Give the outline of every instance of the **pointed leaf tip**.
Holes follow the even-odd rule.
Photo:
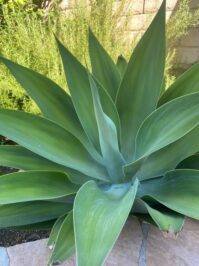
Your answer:
[[[96,37],[90,29],[89,32],[89,51],[91,62],[92,68],[92,72],[93,74],[111,97],[114,102],[119,86],[121,80],[119,71],[117,67],[110,56],[100,43]]]
[[[74,237],[73,218],[73,214],[72,210],[65,218],[66,219],[61,219],[55,226],[59,227],[54,229],[53,235],[54,234],[58,235],[55,238],[55,245],[50,259],[49,262],[50,265],[57,262],[62,263],[65,261],[75,253],[75,241]]]
[[[160,9],[147,30],[134,50],[127,67],[119,88],[116,100],[117,107],[121,120],[121,147],[124,155],[128,162],[132,161],[135,150],[135,139],[140,126],[146,117],[152,113],[156,108],[160,96],[162,85],[164,78],[165,54],[166,54],[165,39],[165,0]]]

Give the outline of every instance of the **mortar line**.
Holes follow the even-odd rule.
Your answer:
[[[143,2],[143,11],[142,9],[143,13],[142,11],[143,15],[145,12],[145,0]]]
[[[139,253],[138,266],[147,266],[147,240],[149,229],[149,225],[143,222],[140,223],[141,226],[143,237]]]
[[[0,266],[10,266],[10,259],[9,255],[7,251],[7,248],[1,247],[0,248]]]
[[[9,266],[10,266],[10,258],[9,253],[7,248],[5,248],[8,260],[8,262]]]

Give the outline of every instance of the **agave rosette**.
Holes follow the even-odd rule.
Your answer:
[[[167,91],[163,90],[165,57],[165,0],[159,11],[134,51],[128,63],[120,56],[116,65],[90,30],[89,35],[89,49],[92,68],[92,74],[57,40],[63,63],[70,95],[51,80],[33,71],[1,57],[0,59],[9,69],[16,79],[25,89],[41,110],[42,117],[18,111],[0,110],[0,133],[19,144],[11,146],[0,146],[0,165],[18,168],[24,171],[5,175],[0,177],[0,228],[36,228],[53,227],[48,244],[54,248],[49,263],[62,262],[76,253],[78,266],[98,266],[102,265],[113,246],[130,214],[152,223],[164,231],[178,232],[182,229],[185,215],[199,220],[199,143],[198,139],[199,129],[199,64],[195,65],[179,78]]]

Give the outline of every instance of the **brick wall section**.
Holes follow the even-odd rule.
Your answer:
[[[125,23],[127,20],[127,24],[125,27],[125,35],[127,40],[133,40],[137,35],[138,39],[144,32],[150,23],[155,14],[160,6],[163,0],[126,0],[126,5],[119,17],[119,23]],[[199,27],[191,29],[190,30],[188,35],[182,39],[177,48],[177,53],[176,64],[180,67],[185,68],[199,60]],[[167,11],[166,15],[167,19],[171,16],[179,2],[180,0],[167,0]],[[63,0],[62,5],[61,3],[63,9],[72,8],[72,2],[75,0]],[[193,10],[199,6],[199,0],[190,0],[190,6]],[[116,0],[114,4],[114,9],[117,10],[121,3],[121,0]],[[85,0],[82,2],[89,2],[89,0]]]

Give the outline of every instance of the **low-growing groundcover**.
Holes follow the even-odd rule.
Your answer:
[[[19,111],[0,110],[0,134],[19,144],[14,146],[4,145],[0,146],[0,164],[24,170],[24,171],[5,175],[0,177],[0,228],[38,228],[53,225],[48,244],[54,248],[48,264],[65,261],[76,252],[77,266],[99,266],[103,264],[119,235],[130,213],[157,226],[164,231],[177,233],[182,229],[185,215],[199,220],[199,139],[199,64],[195,65],[174,83],[167,91],[163,91],[165,55],[165,0],[161,8],[136,48],[128,63],[120,56],[116,65],[91,32],[89,34],[89,46],[92,69],[92,74],[80,64],[74,56],[57,40],[65,71],[67,81],[71,96],[50,80],[41,75],[1,57],[2,61],[37,104],[43,115],[42,117]]]

